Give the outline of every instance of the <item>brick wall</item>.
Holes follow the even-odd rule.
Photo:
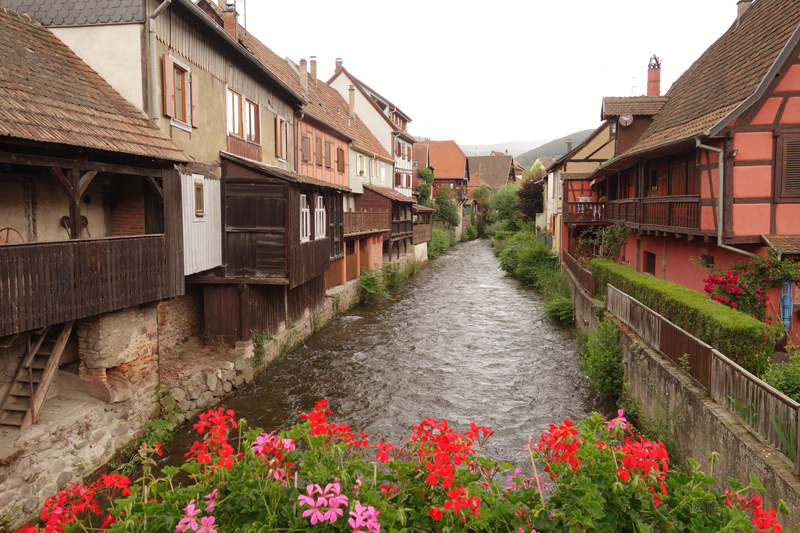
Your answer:
[[[117,191],[116,202],[111,208],[109,225],[109,236],[132,236],[145,234],[144,184],[141,179],[133,177],[119,179],[121,185]]]
[[[159,350],[174,347],[186,337],[203,335],[203,308],[202,287],[198,285],[186,285],[186,295],[160,302],[157,307],[158,317],[158,328]]]

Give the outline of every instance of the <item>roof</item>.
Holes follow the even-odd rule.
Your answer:
[[[601,109],[601,120],[605,120],[610,117],[628,114],[642,116],[652,116],[658,114],[661,109],[668,100],[668,96],[635,96],[633,97],[604,97]]]
[[[230,153],[226,151],[220,151],[220,156],[223,158],[250,168],[257,171],[268,173],[268,174],[294,183],[298,183],[336,190],[343,192],[351,192],[350,188],[329,183],[278,167]]]
[[[800,235],[761,235],[762,238],[767,245],[775,249],[780,254],[800,254]]]
[[[507,184],[509,176],[512,171],[512,156],[499,156],[483,156],[469,157],[470,169],[471,173],[473,173],[489,187],[494,190]]]
[[[550,157],[541,156],[536,158],[536,159],[532,165],[538,162],[543,165],[545,169],[547,168],[555,162],[556,158],[555,156],[551,157]]]
[[[382,187],[378,187],[366,184],[364,184],[363,187],[369,190],[387,198],[394,201],[413,204],[415,200],[404,195],[396,191],[397,190]]]
[[[336,72],[331,79],[335,78],[339,72],[343,71],[357,84],[361,86],[364,91],[385,102],[390,106],[393,106],[395,111],[404,117],[409,123],[413,120],[397,106],[389,100],[350,73],[343,66],[340,71]]]
[[[563,163],[570,160],[573,156],[582,149],[598,135],[606,126],[607,122],[604,122],[591,133],[577,146],[566,154],[562,156],[546,167],[546,171],[549,172],[553,171]]]
[[[65,26],[99,24],[112,24],[141,22],[145,21],[144,1],[138,0],[2,0],[2,5],[8,9],[18,12],[27,14],[37,19],[45,26]]]
[[[467,159],[464,153],[454,140],[447,140],[445,141],[422,141],[416,144],[422,145],[426,145],[428,149],[429,164],[434,170],[434,177],[437,179],[463,179],[465,172]]]
[[[428,145],[423,143],[416,143],[412,145],[412,161],[416,162],[418,163],[417,168],[427,168],[429,164],[428,156],[429,150]]]
[[[759,90],[771,81],[785,46],[788,52],[800,34],[795,31],[800,23],[800,0],[756,0],[741,19],[735,23],[713,44],[695,62],[672,86],[666,94],[668,99],[650,126],[626,153],[636,152],[723,127],[736,117],[731,114]]]
[[[418,204],[414,204],[412,207],[413,211],[417,212],[428,213],[432,213],[436,211],[436,209],[431,207],[423,206]]]
[[[53,34],[30,17],[0,8],[0,136],[73,146],[179,162],[191,162],[192,158],[174,143]]]

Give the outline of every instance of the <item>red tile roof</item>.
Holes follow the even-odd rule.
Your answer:
[[[666,94],[668,99],[650,126],[627,153],[635,152],[704,132],[715,126],[757,90],[800,22],[800,0],[756,0],[740,20],[736,22],[713,44],[702,55],[672,86]]]
[[[446,141],[422,141],[415,144],[415,150],[417,145],[427,145],[429,156],[429,165],[433,167],[434,177],[437,179],[453,179],[464,178],[467,157],[454,140],[448,140]]]
[[[30,17],[0,8],[0,136],[50,143],[54,143],[180,162],[191,162],[192,158],[185,153],[55,36]]]
[[[780,253],[785,254],[800,254],[800,236],[796,235],[761,235],[762,238],[768,246],[770,246]]]
[[[605,120],[610,117],[614,117],[627,114],[652,116],[657,114],[668,100],[668,96],[638,96],[634,97],[604,97],[601,112],[601,120]]]
[[[390,199],[390,200],[400,202],[413,204],[415,200],[404,195],[392,189],[364,184],[363,187],[378,194]]]
[[[512,164],[512,156],[477,156],[468,158],[469,160],[470,172],[475,174],[493,190],[503,186],[507,184],[509,176],[513,175]]]

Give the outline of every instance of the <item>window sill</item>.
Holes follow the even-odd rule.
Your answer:
[[[195,214],[193,221],[195,223],[203,223],[206,221],[205,214],[201,215],[199,215]]]
[[[170,118],[170,124],[171,126],[186,132],[191,133],[192,129],[191,125],[188,124],[173,118]]]

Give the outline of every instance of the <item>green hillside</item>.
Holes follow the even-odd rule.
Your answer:
[[[558,139],[556,139],[519,155],[516,159],[527,168],[534,162],[536,158],[541,156],[548,157],[565,155],[566,151],[566,139],[572,139],[573,143],[573,147],[576,147],[592,133],[595,129],[589,129],[573,133]]]

